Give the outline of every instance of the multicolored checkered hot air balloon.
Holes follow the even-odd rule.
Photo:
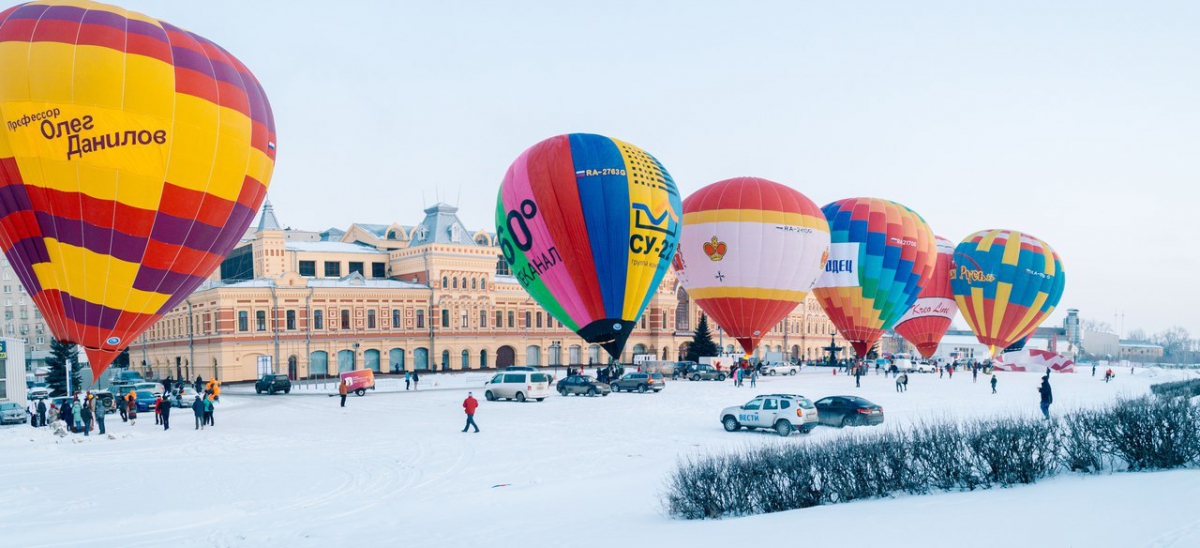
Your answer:
[[[897,323],[893,329],[915,346],[922,357],[929,358],[936,353],[938,345],[956,316],[958,310],[950,285],[950,276],[954,266],[953,259],[954,243],[944,238],[936,237],[937,259],[935,267],[929,281],[925,284],[913,305]]]
[[[677,249],[682,205],[675,184],[666,170],[653,156],[628,143],[598,135],[572,134],[554,137],[538,143],[520,155],[506,173],[499,192],[496,215],[497,233],[503,254],[518,281],[545,310],[590,343],[600,344],[613,358],[619,357],[634,325],[662,279]]]
[[[803,194],[787,186],[760,178],[740,177],[707,185],[683,201],[683,232],[675,264],[679,278],[691,298],[750,354],[764,335],[804,300],[823,271],[830,244],[829,225],[818,206]]]
[[[239,240],[264,198],[276,157],[273,116],[261,85],[244,65],[216,44],[170,24],[112,6],[83,0],[56,0],[27,3],[0,12],[0,194],[0,246],[56,338],[83,346],[96,376],[139,335],[202,283]]]
[[[951,287],[958,307],[981,343],[988,346],[993,356],[1031,334],[1053,311],[1061,299],[1065,283],[1065,275],[1059,255],[1047,244],[1038,238],[1017,231],[992,229],[976,232],[959,243],[954,253],[955,269],[951,277]]]
[[[891,328],[910,309],[933,272],[937,258],[935,239],[931,229],[917,213],[902,205],[887,200],[872,198],[850,198],[829,204],[822,208],[831,230],[832,244],[825,271],[813,291],[821,305],[842,336],[851,343],[860,358],[864,357],[886,330]]]

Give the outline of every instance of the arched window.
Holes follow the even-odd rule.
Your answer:
[[[476,281],[477,280],[473,279],[471,281],[471,289],[473,290],[477,289]]]
[[[448,288],[448,278],[444,276],[442,279],[441,286],[443,289]]]
[[[380,359],[381,355],[379,350],[369,349],[364,352],[364,368],[376,372],[381,372]]]
[[[577,345],[571,345],[569,348],[568,363],[573,365],[582,363],[581,360],[582,359],[581,352],[581,346]]]
[[[467,278],[463,277],[461,281],[462,285],[462,288],[465,289],[467,288]]]
[[[405,353],[404,349],[398,348],[394,348],[389,351],[389,362],[393,371],[405,371]]]
[[[677,293],[677,302],[675,314],[675,331],[686,331],[691,330],[690,323],[689,296],[684,288],[680,287]]]
[[[526,365],[531,366],[541,366],[541,358],[540,347],[536,345],[531,345],[527,347],[526,354]]]
[[[452,283],[454,289],[456,289],[459,287],[458,280],[459,279],[455,278]]]
[[[442,352],[442,360],[441,362],[442,370],[448,370],[450,366],[449,362],[450,360],[450,353],[447,349]]]
[[[328,374],[327,364],[328,356],[326,352],[322,351],[318,351],[310,353],[309,364],[309,377],[320,376],[327,376]]]
[[[496,274],[506,276],[511,274],[510,268],[506,259],[502,257],[497,262],[496,270]]]
[[[480,351],[479,364],[481,368],[488,368],[488,354],[486,349]]]
[[[470,355],[469,351],[464,349],[461,354],[461,369],[466,370],[470,368]]]

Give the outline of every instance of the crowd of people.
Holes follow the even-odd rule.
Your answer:
[[[107,391],[89,391],[77,392],[68,398],[40,399],[30,401],[28,408],[31,426],[35,428],[54,427],[56,421],[60,421],[64,432],[89,436],[93,431],[101,435],[106,434],[105,416],[117,412],[122,422],[135,426],[139,411],[139,389],[133,388],[119,397]],[[213,418],[215,407],[220,398],[220,381],[214,379],[206,382],[199,375],[194,383],[173,380],[169,377],[161,382],[164,391],[143,404],[147,412],[154,412],[155,424],[169,430],[172,407],[191,408],[195,416],[195,429],[215,425]],[[189,388],[195,391],[192,402],[184,401]]]

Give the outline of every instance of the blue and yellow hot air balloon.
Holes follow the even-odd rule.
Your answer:
[[[1044,241],[1019,231],[993,229],[976,232],[957,245],[954,256],[955,268],[951,276],[951,287],[960,310],[981,343],[988,346],[993,356],[1029,336],[1053,311],[1061,299],[1065,284],[1065,275],[1062,262],[1057,253]]]
[[[611,138],[590,134],[569,134],[546,139],[522,153],[509,169],[500,187],[496,215],[498,241],[516,279],[546,311],[589,342],[601,345],[614,358],[619,357],[631,331],[663,277],[676,251],[680,233],[681,199],[669,174],[654,157],[633,145]]]

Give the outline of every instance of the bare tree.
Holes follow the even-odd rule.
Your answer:
[[[1143,329],[1139,328],[1131,329],[1126,336],[1126,339],[1133,341],[1145,342],[1150,340],[1147,334]]]
[[[1082,330],[1100,333],[1116,333],[1116,332],[1110,323],[1102,320],[1086,319],[1082,319],[1080,323]]]
[[[1164,351],[1164,357],[1169,358],[1177,363],[1191,346],[1190,334],[1186,329],[1181,326],[1174,326],[1164,331],[1159,333],[1154,336],[1154,342],[1162,346]]]

